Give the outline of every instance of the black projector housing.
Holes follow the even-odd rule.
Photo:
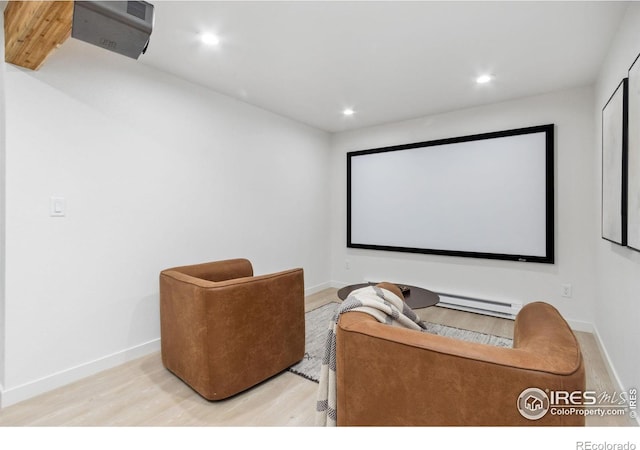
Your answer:
[[[154,18],[154,6],[144,1],[75,1],[72,28],[72,37],[134,59],[138,59],[140,55],[146,51],[153,28]]]

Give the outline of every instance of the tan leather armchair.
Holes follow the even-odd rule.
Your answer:
[[[208,400],[221,400],[251,387],[284,370],[303,358],[305,349],[304,292],[303,269],[296,269],[254,277],[251,263],[244,258],[165,269],[160,274],[161,353],[163,365]]]
[[[524,306],[515,320],[514,348],[500,348],[386,325],[378,322],[368,314],[353,311],[342,314],[339,320],[336,339],[337,426],[399,426],[403,425],[418,426],[521,426],[584,425],[584,415],[553,415],[550,411],[536,421],[526,418],[518,411],[518,400],[523,391],[529,388],[553,391],[585,391],[585,370],[579,345],[571,329],[557,310],[547,303],[537,302]]]

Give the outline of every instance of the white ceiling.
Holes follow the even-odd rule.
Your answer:
[[[333,132],[390,122],[578,86],[592,85],[627,6],[624,2],[573,2],[395,1],[297,1],[281,2],[151,1],[155,6],[155,24],[147,54],[140,56],[139,62],[176,75],[230,96],[321,129]],[[219,34],[221,41],[217,48],[206,47],[198,39],[204,30]],[[491,85],[476,85],[473,78],[485,72],[496,75]],[[340,110],[351,106],[357,113],[351,117],[343,117]]]

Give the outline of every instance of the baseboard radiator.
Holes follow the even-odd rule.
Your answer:
[[[521,303],[484,299],[447,293],[437,292],[440,297],[440,301],[437,306],[498,317],[510,319],[514,319],[517,314],[523,306]]]

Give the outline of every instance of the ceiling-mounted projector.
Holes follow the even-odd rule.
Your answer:
[[[146,51],[153,26],[154,16],[154,6],[144,1],[75,1],[72,28],[72,37],[129,57],[136,59]]]

